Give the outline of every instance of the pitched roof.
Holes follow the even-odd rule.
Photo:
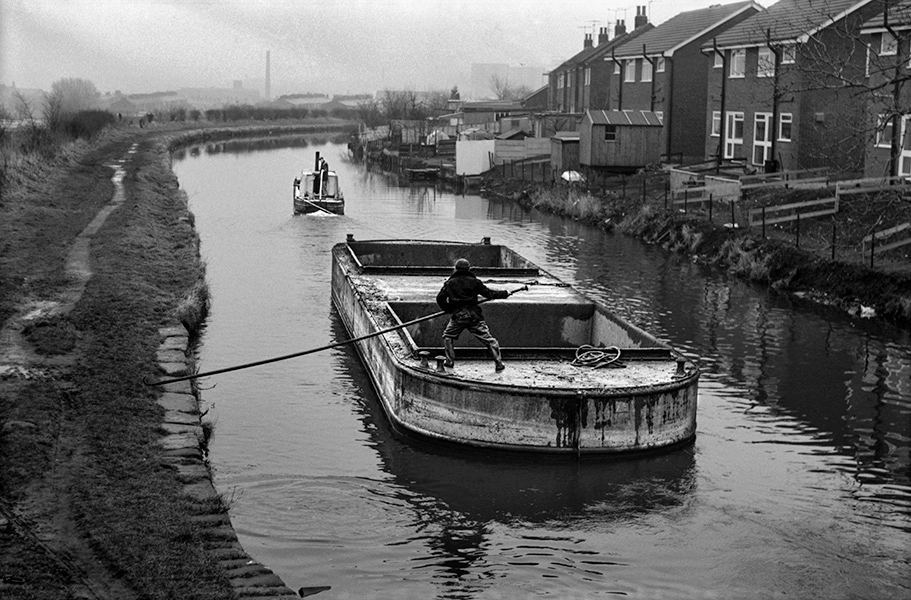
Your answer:
[[[763,45],[767,43],[767,31],[770,35],[771,41],[780,42],[803,42],[812,35],[875,0],[780,0],[779,2],[745,20],[729,30],[717,36],[716,41],[719,47],[733,47]]]
[[[889,7],[887,15],[887,20],[889,27],[904,30],[911,28],[911,0],[906,0]],[[873,33],[885,31],[883,12],[881,12],[863,24],[861,31],[863,33]]]
[[[587,110],[586,115],[595,125],[615,125],[638,126],[662,126],[661,121],[655,112],[642,110]]]
[[[758,11],[761,7],[750,0],[725,5],[714,5],[708,8],[683,12],[637,38],[634,43],[626,43],[613,52],[615,56],[641,56],[643,44],[648,55],[672,56],[676,50],[692,42],[708,31],[722,24],[726,21],[748,10]]]
[[[599,60],[603,60],[603,58],[608,52],[613,51],[627,43],[637,39],[656,28],[654,24],[648,23],[630,32],[625,33],[612,39],[608,43],[599,45],[596,49],[596,52],[592,53],[586,60],[588,62]]]

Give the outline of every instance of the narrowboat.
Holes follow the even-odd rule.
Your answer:
[[[357,241],[349,233],[347,241],[332,248],[332,300],[351,338],[362,338],[354,344],[393,427],[402,434],[483,449],[575,455],[631,453],[670,448],[690,441],[695,437],[699,364],[617,315],[507,247],[493,244],[486,237],[479,243],[414,240],[381,240]],[[460,257],[469,260],[474,274],[491,289],[521,290],[506,299],[484,302],[482,309],[493,336],[498,339],[505,369],[497,371],[487,349],[467,331],[456,342],[454,367],[446,367],[441,334],[449,318],[436,306],[435,297]]]
[[[313,170],[303,170],[299,176],[294,179],[293,186],[293,205],[295,214],[309,214],[314,213],[343,215],[345,206],[344,196],[341,189],[337,173],[329,168],[325,160],[321,158],[317,151]]]

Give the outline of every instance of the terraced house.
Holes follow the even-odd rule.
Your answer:
[[[911,2],[896,2],[863,24],[861,30],[861,41],[866,48],[866,59],[864,84],[860,91],[866,96],[867,124],[870,133],[866,136],[865,177],[911,176],[911,65]]]
[[[701,52],[704,43],[757,13],[761,7],[750,0],[681,13],[651,30],[612,49],[604,58],[611,70],[609,107],[621,110],[651,111],[657,114],[663,123],[664,129],[661,139],[662,151],[667,159],[676,162],[694,162],[705,158],[706,134],[704,108],[706,104],[708,68],[706,57]]]
[[[638,7],[633,31],[628,32],[625,21],[621,20],[616,23],[613,38],[609,37],[609,27],[600,28],[596,45],[592,34],[586,34],[582,50],[550,72],[548,81],[550,96],[549,109],[565,113],[581,113],[589,109],[610,109],[610,66],[604,62],[604,57],[613,49],[635,38],[655,27],[648,22],[644,7]]]
[[[708,76],[705,155],[722,159],[739,159],[758,169],[770,170],[827,167],[839,173],[863,174],[869,130],[864,82],[867,56],[861,37],[862,26],[882,10],[881,0],[782,0],[767,9],[759,12],[704,44],[703,52],[712,58]]]

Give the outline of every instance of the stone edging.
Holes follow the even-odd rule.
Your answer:
[[[161,462],[174,471],[185,495],[205,509],[189,518],[204,529],[203,542],[205,549],[223,569],[238,598],[255,598],[259,600],[286,599],[299,597],[272,571],[249,556],[239,542],[229,516],[215,487],[205,459],[204,440],[198,393],[188,380],[162,385],[163,392],[156,402],[166,410],[161,427],[164,433],[160,443],[162,447]],[[166,376],[175,378],[190,374],[193,362],[190,357],[189,335],[182,325],[159,329],[161,340],[156,357],[159,366]]]

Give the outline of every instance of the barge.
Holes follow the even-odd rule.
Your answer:
[[[695,435],[699,365],[646,332],[614,315],[602,303],[592,300],[507,247],[491,244],[487,237],[479,243],[408,240],[355,241],[349,233],[348,240],[332,248],[332,299],[350,336],[366,338],[355,344],[392,426],[401,433],[478,448],[560,454],[615,454],[668,448],[692,440]],[[483,308],[488,325],[500,344],[505,370],[496,372],[486,348],[466,332],[457,342],[455,367],[445,368],[441,334],[449,318],[437,308],[435,297],[459,258],[468,259],[476,276],[492,289],[528,289],[504,299],[485,303]],[[590,352],[605,359],[594,363],[582,359]]]

